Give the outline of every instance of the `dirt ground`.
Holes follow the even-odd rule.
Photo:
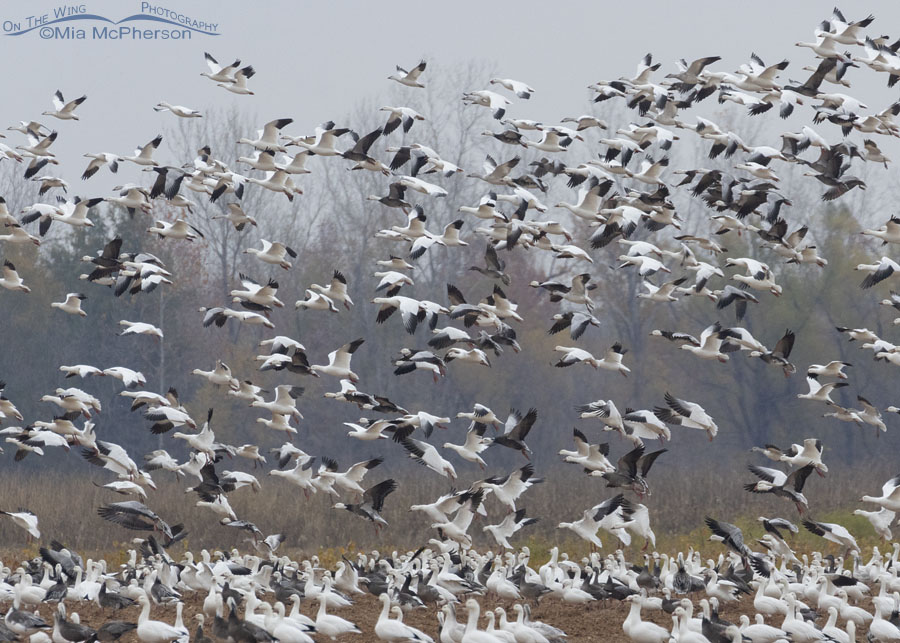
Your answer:
[[[622,624],[628,612],[629,604],[616,601],[599,601],[583,606],[568,605],[557,600],[545,600],[532,610],[532,618],[562,628],[568,635],[568,642],[629,642],[622,629]],[[376,598],[367,594],[359,596],[351,607],[330,611],[356,623],[363,633],[339,638],[339,642],[377,641],[373,631],[381,606]],[[114,614],[109,610],[102,610],[95,604],[80,604],[68,604],[68,612],[78,612],[82,623],[96,628],[109,619],[137,621],[140,609],[135,607]],[[408,612],[403,621],[420,629],[438,641],[438,624],[434,607]],[[204,596],[191,593],[185,600],[184,620],[193,641],[197,623],[192,616],[201,610]],[[727,605],[721,611],[721,617],[737,624],[741,613],[753,614],[752,597],[744,597],[741,601]],[[151,609],[151,618],[172,623],[175,618],[175,607],[156,606]],[[671,616],[661,611],[651,612],[644,610],[641,616],[646,620],[652,620],[669,630],[672,625]],[[300,610],[314,619],[318,603],[304,600]],[[498,601],[489,598],[480,601],[492,608],[502,604],[511,613],[512,602]],[[52,623],[52,615],[50,606],[41,606],[40,613],[47,621]],[[133,632],[119,639],[126,643],[139,641]],[[857,635],[858,640],[866,640],[864,627]],[[458,610],[458,618],[462,623],[465,619],[464,610]],[[768,623],[776,626],[780,625],[780,618]],[[483,629],[486,623],[483,616],[479,626]],[[872,609],[870,604],[862,604],[865,608]],[[320,636],[317,640],[329,640]],[[824,617],[818,624],[826,622]],[[210,635],[208,625],[206,633]]]

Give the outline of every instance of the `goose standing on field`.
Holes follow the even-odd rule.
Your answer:
[[[374,628],[374,632],[377,638],[388,643],[434,643],[433,639],[422,631],[407,625],[398,620],[389,618],[391,607],[391,599],[387,591],[378,596],[382,604],[382,608]]]
[[[66,103],[60,90],[57,90],[54,94],[52,99],[54,107],[54,111],[44,111],[41,115],[49,115],[62,120],[79,120],[79,118],[74,112],[75,108],[85,101],[88,96],[84,95]]]
[[[150,601],[147,597],[146,593],[141,593],[138,597],[138,601],[141,606],[141,611],[138,620],[138,625],[136,631],[138,638],[144,643],[167,643],[189,637],[188,631],[184,628],[175,627],[164,622],[150,619]]]
[[[197,110],[179,105],[172,105],[164,101],[157,104],[153,109],[158,112],[163,111],[168,111],[179,117],[188,118],[195,118],[202,117],[202,114]]]

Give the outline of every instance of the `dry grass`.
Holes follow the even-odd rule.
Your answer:
[[[264,486],[259,494],[244,488],[229,495],[237,516],[255,522],[265,533],[286,533],[285,549],[293,555],[319,555],[326,562],[345,554],[374,548],[383,551],[414,549],[437,536],[421,513],[406,511],[411,504],[428,502],[448,490],[447,482],[417,468],[408,468],[397,477],[399,489],[387,499],[384,515],[391,525],[377,536],[371,525],[342,510],[330,507],[338,498],[319,495],[306,499],[296,487],[256,471]],[[653,495],[642,499],[649,509],[660,552],[704,548],[709,534],[702,520],[707,515],[742,526],[749,542],[762,534],[756,516],[783,516],[799,523],[794,505],[769,495],[751,495],[740,489],[740,483],[753,478],[748,472],[723,468],[694,469],[687,478],[674,462],[650,473]],[[98,506],[124,498],[98,487],[81,474],[50,471],[39,474],[7,471],[0,474],[4,509],[26,507],[38,515],[44,543],[54,537],[88,554],[123,555],[132,538],[145,535],[103,521],[95,514]],[[512,544],[530,546],[534,559],[543,559],[555,544],[575,557],[588,552],[587,544],[568,531],[555,528],[559,522],[577,519],[585,509],[613,495],[601,480],[589,478],[574,467],[559,466],[550,472],[548,481],[528,489],[520,504],[541,521],[518,533]],[[882,464],[855,471],[834,467],[825,479],[812,475],[804,491],[810,501],[810,518],[845,524],[863,546],[876,545],[879,539],[863,517],[851,515],[862,494],[876,491],[893,472]],[[246,547],[243,532],[221,526],[212,511],[194,506],[196,496],[183,491],[194,482],[178,481],[167,475],[157,475],[158,490],[151,493],[148,504],[170,524],[184,523],[190,533],[183,546],[190,550]],[[481,527],[501,521],[505,511],[489,498],[487,519],[478,519],[470,529],[476,549],[496,547]],[[5,519],[0,522],[0,543],[21,543],[20,555],[36,554],[37,544],[27,544],[25,534]],[[799,549],[822,548],[826,543],[805,531],[793,538]],[[599,534],[607,547],[616,546],[609,534]],[[629,550],[636,554],[644,543],[635,541]],[[713,543],[710,552],[722,550]]]

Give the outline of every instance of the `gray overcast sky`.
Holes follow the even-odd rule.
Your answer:
[[[446,65],[476,59],[491,61],[501,75],[526,81],[538,90],[531,101],[516,104],[510,114],[552,123],[584,106],[588,83],[632,73],[639,58],[649,50],[662,65],[661,74],[673,71],[673,59],[721,55],[719,66],[732,71],[755,51],[770,63],[785,57],[793,61],[783,79],[805,77],[799,68],[814,61],[811,51],[793,46],[797,40],[813,40],[813,30],[832,10],[829,3],[806,1],[741,3],[713,2],[581,2],[577,3],[456,1],[452,3],[394,2],[171,2],[151,3],[218,25],[219,37],[195,34],[187,41],[42,40],[39,29],[17,37],[0,33],[0,50],[15,70],[5,76],[2,113],[5,124],[37,117],[61,133],[55,148],[63,165],[57,173],[76,182],[84,164],[81,153],[103,151],[127,154],[172,123],[173,115],[151,111],[159,100],[201,109],[234,103],[249,107],[263,122],[275,117],[293,116],[292,133],[310,133],[316,124],[345,115],[357,99],[386,95],[394,65],[413,66],[421,57]],[[238,57],[258,70],[250,85],[257,96],[234,96],[201,77],[204,50],[224,62]],[[900,3],[845,3],[846,17],[857,20],[872,12],[877,18],[867,33],[900,35]],[[86,92],[89,100],[79,108],[81,122],[63,122],[40,116],[58,87],[69,100]],[[0,5],[0,21],[20,22],[66,4],[41,1]],[[117,20],[142,11],[140,1],[88,0],[85,11]],[[879,99],[871,107],[880,109],[885,99],[884,74],[863,73],[866,82],[877,83]],[[112,177],[97,177],[92,188],[110,188]],[[104,23],[73,22],[67,24],[87,28]],[[865,101],[865,85],[851,91]],[[6,143],[18,144],[20,136],[12,132]],[[175,162],[163,149],[160,159]],[[133,167],[129,172],[122,180],[133,180]]]

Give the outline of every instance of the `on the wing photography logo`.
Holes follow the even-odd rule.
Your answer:
[[[5,36],[21,36],[37,34],[39,38],[46,40],[121,40],[125,41],[158,40],[190,40],[194,35],[219,36],[218,23],[210,21],[208,17],[200,18],[170,9],[163,5],[143,1],[140,5],[140,12],[115,20],[106,16],[90,13],[87,4],[61,5],[42,13],[28,15],[15,19],[3,19],[2,30]]]

